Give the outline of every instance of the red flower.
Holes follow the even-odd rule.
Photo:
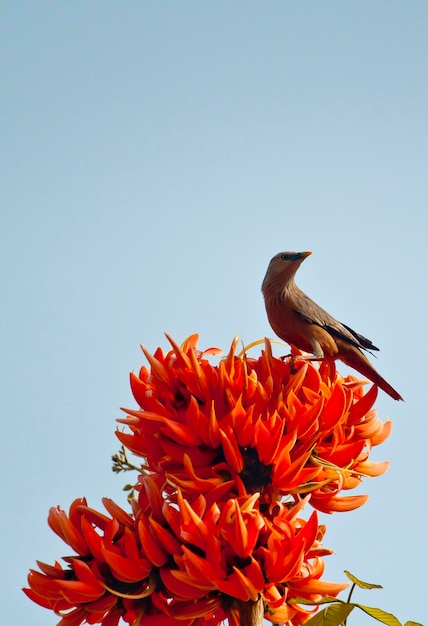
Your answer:
[[[131,389],[141,409],[127,410],[128,416],[120,421],[129,427],[130,433],[117,432],[119,440],[135,454],[145,459],[145,466],[160,484],[166,482],[169,495],[180,489],[189,500],[203,493],[210,502],[260,491],[262,500],[268,502],[289,494],[298,501],[298,494],[310,493],[312,506],[326,512],[356,508],[366,501],[366,496],[338,497],[339,491],[355,488],[364,475],[377,475],[387,470],[387,463],[368,463],[370,450],[389,435],[390,423],[382,423],[371,408],[377,393],[375,385],[364,396],[362,383],[351,377],[344,379],[336,373],[333,361],[324,361],[318,370],[311,362],[283,360],[272,356],[270,343],[266,340],[265,349],[257,359],[235,354],[237,340],[233,341],[229,354],[214,366],[205,357],[216,350],[198,352],[196,335],[188,339],[180,349],[168,336],[172,348],[165,356],[159,347],[153,356],[143,349],[152,369],[142,367],[138,377],[131,373]]]
[[[190,503],[178,491],[176,504],[165,500],[161,512],[147,506],[145,510],[135,507],[132,517],[109,500],[104,500],[112,519],[89,508],[84,499],[74,501],[68,516],[61,509],[51,509],[49,520],[51,527],[70,545],[79,547],[79,555],[65,558],[69,566],[65,570],[57,562],[53,567],[39,562],[40,572],[31,570],[28,580],[30,588],[25,591],[31,599],[61,616],[60,626],[78,626],[84,622],[106,626],[116,626],[121,619],[130,624],[171,623],[218,625],[225,618],[232,624],[239,624],[237,601],[257,600],[260,594],[265,602],[267,619],[276,621],[285,615],[294,624],[301,624],[310,613],[307,609],[291,604],[293,598],[302,597],[316,602],[325,595],[335,595],[348,585],[319,581],[323,568],[322,556],[331,553],[320,544],[325,528],[318,526],[316,511],[307,522],[298,516],[305,501],[292,505],[274,503],[269,506],[261,504],[258,493],[211,504],[201,495]],[[148,479],[143,486],[153,500],[156,485]],[[159,490],[156,497],[163,498]]]
[[[63,569],[59,563],[51,566],[38,562],[42,573],[31,570],[28,579],[30,589],[25,590],[28,596],[37,603],[62,615],[61,626],[73,626],[86,620],[89,624],[101,623],[105,626],[112,626],[118,623],[120,616],[126,621],[128,612],[132,609],[132,601],[141,600],[150,595],[153,590],[153,584],[150,575],[152,571],[152,564],[143,551],[136,527],[135,519],[109,500],[105,500],[106,507],[115,512],[116,517],[110,518],[88,507],[84,498],[73,501],[68,517],[60,508],[52,508],[49,514],[48,523],[57,534],[78,553],[76,557],[67,557],[68,569]]]
[[[324,360],[318,369],[311,362],[273,357],[269,341],[258,359],[236,354],[237,339],[233,342],[228,355],[213,366],[206,357],[218,354],[217,348],[198,352],[196,334],[179,347],[169,338],[172,348],[166,355],[159,348],[153,356],[144,350],[151,368],[142,367],[138,377],[131,374],[131,387],[140,409],[127,411],[127,417],[120,420],[129,430],[117,433],[121,442],[143,460],[137,486],[138,500],[133,500],[130,514],[108,499],[103,500],[108,516],[88,507],[85,499],[73,501],[68,515],[58,507],[50,510],[48,524],[76,553],[64,559],[68,566],[39,564],[40,571],[29,571],[27,596],[62,617],[58,626],[79,626],[84,623],[118,626],[120,622],[144,626],[217,626],[226,619],[231,626],[239,626],[239,603],[263,599],[266,619],[301,626],[315,610],[294,603],[298,597],[317,603],[325,596],[335,596],[348,585],[323,581],[324,557],[332,552],[321,544],[326,528],[319,525],[316,510],[306,521],[300,514],[307,503],[324,512],[354,509],[365,502],[366,496],[342,496],[341,492],[358,486],[364,476],[376,476],[387,470],[387,463],[374,463],[368,459],[372,448],[388,437],[391,423],[381,423],[372,407],[377,391],[374,385],[365,395],[362,381],[337,375],[333,361]]]

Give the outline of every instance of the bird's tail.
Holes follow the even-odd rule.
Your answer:
[[[341,346],[339,358],[348,365],[370,380],[391,397],[395,400],[403,400],[402,396],[379,374],[364,354],[358,349],[351,346],[345,348]]]

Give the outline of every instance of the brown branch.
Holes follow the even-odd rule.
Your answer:
[[[256,601],[239,601],[238,604],[240,619],[240,626],[263,626],[264,609],[264,605],[263,601],[261,597]]]

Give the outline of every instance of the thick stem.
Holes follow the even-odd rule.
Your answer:
[[[239,601],[238,604],[240,619],[240,626],[263,626],[264,606],[263,601],[261,597],[256,601]]]

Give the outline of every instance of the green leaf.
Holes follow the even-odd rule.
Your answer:
[[[340,604],[334,604],[327,607],[318,613],[308,621],[305,624],[305,626],[340,626],[352,611],[354,607],[354,604],[342,603]]]
[[[393,615],[382,610],[377,608],[369,607],[359,604],[354,604],[364,612],[384,624],[388,626],[402,626],[401,622]]]
[[[383,588],[382,585],[377,584],[369,583],[362,581],[357,578],[347,570],[344,570],[344,572],[349,579],[355,584],[359,587],[365,589]]]
[[[339,603],[346,603],[339,598],[329,596],[325,596],[324,598],[314,601],[299,597],[293,598],[288,601],[289,604],[297,604],[302,605],[317,606],[322,604]]]

